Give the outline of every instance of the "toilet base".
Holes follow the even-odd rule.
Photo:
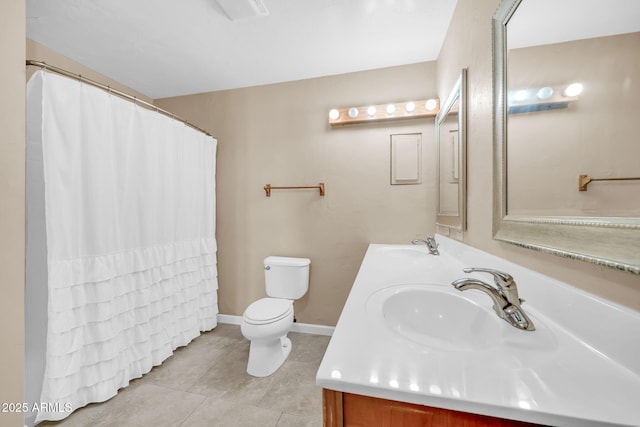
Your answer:
[[[256,377],[265,377],[272,374],[284,363],[291,351],[291,341],[285,334],[283,337],[267,340],[261,340],[257,339],[251,340],[247,371],[248,374]]]

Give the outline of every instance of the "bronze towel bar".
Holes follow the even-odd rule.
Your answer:
[[[271,186],[271,184],[267,184],[263,187],[266,193],[266,197],[271,197],[271,191],[275,189],[306,189],[315,188],[319,189],[319,195],[324,197],[325,193],[325,185],[322,181],[319,185],[313,186]]]
[[[595,181],[617,181],[636,180],[640,180],[640,177],[634,177],[612,178],[591,178],[589,175],[583,174],[579,176],[579,191],[587,191],[587,186],[590,182]]]

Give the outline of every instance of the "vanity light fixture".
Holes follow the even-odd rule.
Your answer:
[[[394,120],[435,117],[438,114],[440,103],[438,98],[394,103],[345,108],[335,108],[330,110],[329,115],[329,124],[333,126]]]
[[[508,105],[508,114],[528,113],[558,109],[568,108],[571,102],[576,102],[583,89],[583,85],[579,83],[574,83],[569,85],[547,86],[540,88],[526,88],[509,91],[507,95]]]

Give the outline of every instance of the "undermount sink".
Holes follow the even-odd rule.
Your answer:
[[[412,342],[443,350],[477,350],[489,348],[502,343],[503,322],[495,313],[469,299],[455,290],[441,285],[417,284],[387,287],[371,295],[367,303],[367,311],[375,318],[382,321],[392,332]]]

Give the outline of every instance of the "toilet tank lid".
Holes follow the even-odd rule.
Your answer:
[[[269,256],[264,259],[264,265],[293,266],[308,266],[310,263],[310,259],[306,258],[283,257],[277,256]]]

